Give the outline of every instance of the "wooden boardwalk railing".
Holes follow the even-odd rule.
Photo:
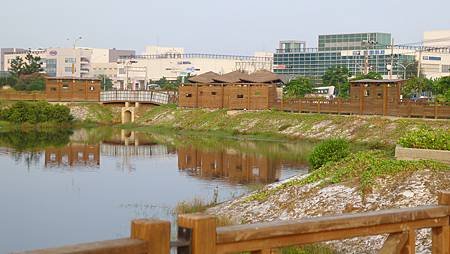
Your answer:
[[[449,227],[450,207],[450,192],[440,192],[438,198],[438,205],[412,208],[394,209],[363,213],[303,219],[301,220],[218,227],[214,216],[198,214],[180,215],[178,219],[178,241],[170,242],[170,222],[154,220],[136,220],[132,222],[131,237],[128,239],[124,239],[77,245],[60,248],[23,252],[29,254],[92,254],[114,253],[137,254],[168,254],[171,246],[177,248],[177,253],[184,254],[188,253],[197,254],[216,254],[250,252],[254,254],[268,254],[279,253],[277,249],[288,246],[292,246],[371,235],[390,234],[379,253],[385,254],[396,253],[415,253],[416,237],[416,229],[431,228],[432,236],[432,254],[450,254],[450,231]]]

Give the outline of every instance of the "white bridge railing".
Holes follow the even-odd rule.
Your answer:
[[[102,91],[100,94],[100,102],[108,103],[117,102],[132,102],[149,103],[161,105],[162,104],[167,104],[171,102],[171,99],[175,97],[175,93],[167,91],[140,90],[116,90],[114,91]]]

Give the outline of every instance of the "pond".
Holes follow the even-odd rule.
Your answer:
[[[0,132],[0,253],[50,247],[125,237],[129,236],[130,220],[137,218],[159,218],[174,221],[174,209],[179,202],[196,199],[221,202],[246,193],[258,185],[272,183],[299,174],[306,174],[308,167],[305,159],[313,144],[305,142],[278,142],[211,137],[201,137],[197,134],[163,133],[143,133],[103,127],[91,129],[47,131],[18,131]]]

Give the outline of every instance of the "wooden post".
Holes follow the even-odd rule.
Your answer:
[[[302,113],[302,100],[303,99],[299,98],[299,113]]]
[[[188,214],[184,215],[178,215],[178,227],[187,228],[192,230],[191,237],[191,248],[192,254],[212,254],[216,253],[216,219],[214,216],[199,214]]]
[[[434,118],[437,119],[438,118],[437,114],[438,112],[437,101],[435,98],[434,111]]]
[[[131,226],[131,239],[139,239],[148,242],[146,254],[168,254],[170,251],[170,222],[166,221],[149,219],[140,219],[136,220],[133,220]]]
[[[320,102],[322,101],[318,100],[317,103],[317,113],[320,113]]]
[[[387,110],[388,106],[388,88],[385,84],[383,87],[383,116],[386,116],[387,114],[388,108]]]
[[[279,110],[284,111],[284,97],[282,97],[281,100],[281,109]]]
[[[247,85],[247,110],[250,110],[250,85]]]
[[[450,236],[449,217],[447,217],[446,220],[446,225],[442,227],[432,228],[432,253],[436,253],[449,254],[450,252]],[[439,205],[443,205],[450,206],[450,192],[441,192],[439,193],[438,194],[438,203]]]
[[[337,99],[338,105],[338,115],[342,114],[341,113],[341,111],[342,99],[340,98]]]

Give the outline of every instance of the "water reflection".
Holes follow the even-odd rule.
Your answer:
[[[217,189],[219,203],[243,194],[249,191],[247,184],[256,183],[270,183],[307,171],[306,156],[312,147],[309,143],[291,142],[275,142],[192,136],[173,133],[140,133],[106,127],[91,129],[68,130],[22,131],[0,132],[0,202],[5,205],[0,211],[0,235],[5,236],[0,243],[0,253],[116,238],[128,236],[129,221],[138,217],[153,217],[170,220],[174,218],[172,212],[177,203],[198,198],[209,201]]]

